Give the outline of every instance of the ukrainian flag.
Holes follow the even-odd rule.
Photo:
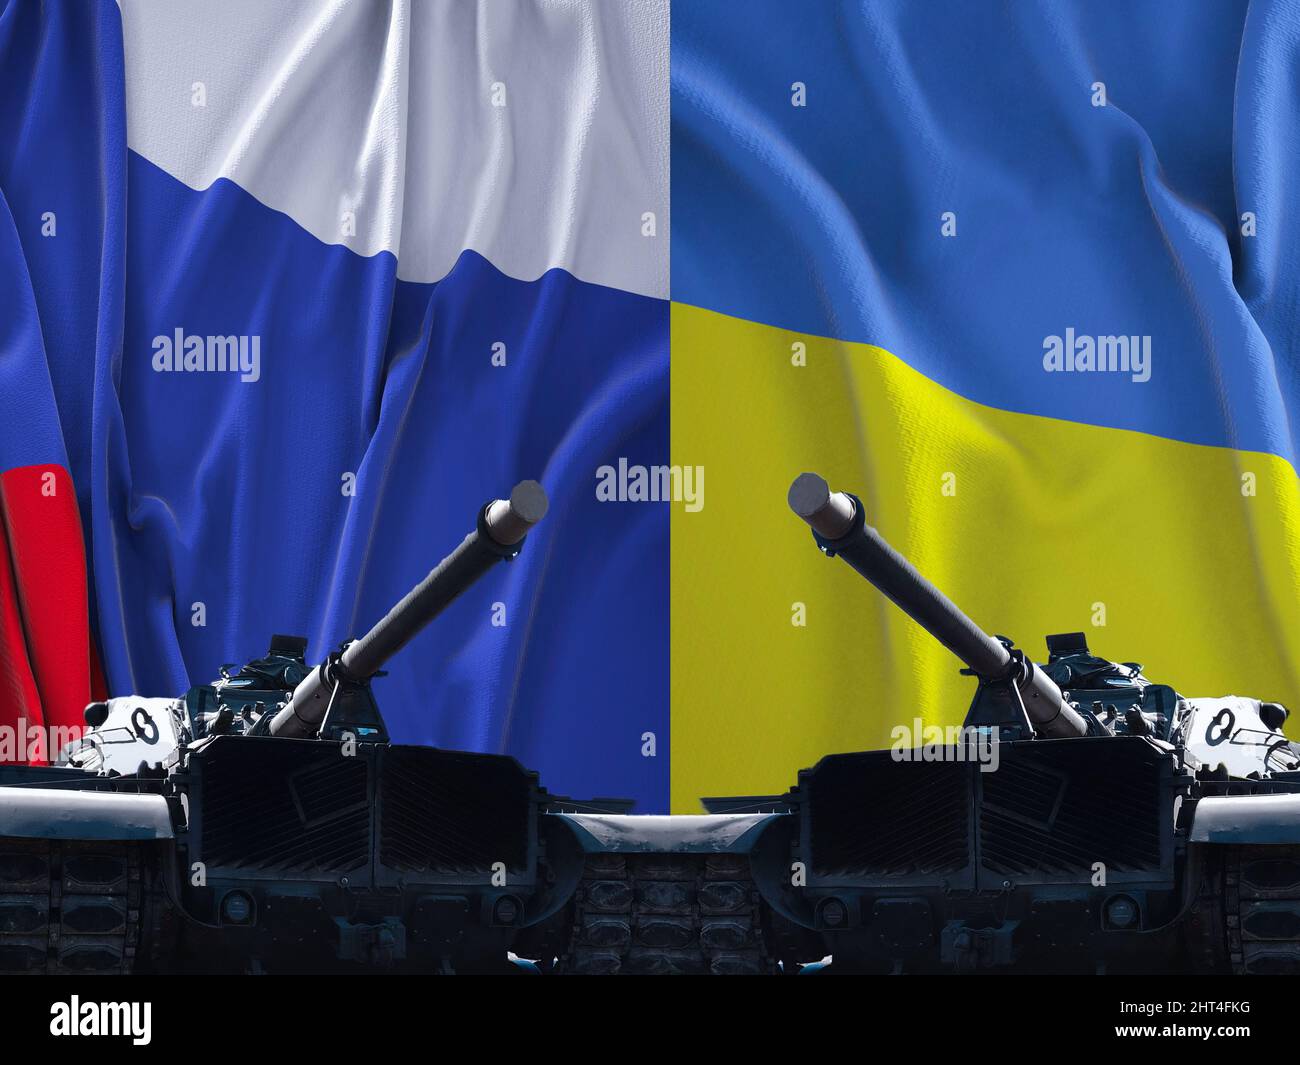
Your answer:
[[[823,558],[784,501],[790,479],[809,468],[862,497],[872,524],[987,630],[1010,635],[1041,660],[1044,634],[1083,629],[1097,654],[1143,663],[1147,675],[1192,696],[1240,693],[1300,705],[1300,516],[1291,410],[1300,402],[1300,264],[1293,235],[1300,139],[1300,10],[1286,3],[846,4],[760,3],[674,5],[672,32],[672,459],[708,470],[705,508],[672,514],[672,801],[675,812],[697,810],[697,795],[781,791],[823,753],[886,746],[895,722],[960,723],[973,690],[954,658],[850,571]]]

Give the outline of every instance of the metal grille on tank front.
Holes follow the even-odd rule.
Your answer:
[[[396,745],[383,754],[380,790],[380,863],[390,869],[436,876],[487,875],[495,862],[504,862],[511,872],[527,867],[532,809],[531,779],[513,759]]]
[[[367,865],[369,858],[368,768],[365,759],[341,756],[339,745],[310,741],[235,737],[215,742],[202,758],[200,858],[210,867],[317,874],[344,873]]]
[[[1142,739],[1107,738],[1003,743],[995,770],[983,773],[971,762],[901,762],[886,751],[828,757],[801,777],[812,870],[818,878],[927,879],[987,889],[1003,882],[1077,882],[1092,875],[1096,863],[1103,863],[1109,876],[1138,880],[1168,868],[1172,860],[1168,840],[1172,811],[1170,756]]]
[[[1052,743],[1034,742],[1004,749],[997,771],[981,775],[982,797],[979,820],[981,868],[1021,880],[1077,879],[1090,873],[1096,863],[1103,863],[1109,875],[1159,869],[1162,864],[1162,838],[1168,822],[1161,758],[1147,743],[1110,737],[1099,741],[1069,740]]]
[[[888,751],[827,757],[802,779],[809,815],[810,848],[814,870],[818,877],[940,877],[965,869],[969,863],[970,765],[956,762],[897,762]]]

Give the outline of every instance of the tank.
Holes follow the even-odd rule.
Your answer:
[[[568,900],[581,859],[571,856],[568,889],[550,871],[551,854],[576,851],[568,833],[549,853],[541,814],[552,800],[532,774],[509,757],[391,744],[370,682],[389,659],[490,568],[515,558],[548,505],[541,485],[528,480],[480,509],[473,531],[371,629],[315,665],[305,661],[306,638],[274,635],[265,657],[221,669],[219,679],[176,698],[121,697],[86,707],[87,733],[66,746],[54,766],[0,766],[0,972],[313,971],[385,969],[451,972],[502,969],[512,937]]]
[[[555,796],[513,758],[391,744],[369,682],[415,633],[492,565],[515,557],[546,508],[545,495],[530,481],[483,507],[467,539],[363,637],[308,665],[304,638],[273,636],[268,653],[176,698],[123,697],[87,707],[89,730],[51,767],[0,767],[0,972],[383,971],[578,974],[826,974],[868,972],[1219,972],[1259,974],[1300,972],[1300,753],[1284,734],[1285,706],[1253,697],[1190,698],[1145,677],[1139,664],[1099,658],[1080,631],[1048,636],[1046,662],[1034,662],[1005,637],[988,635],[869,526],[861,501],[806,473],[792,484],[788,502],[828,558],[841,558],[951,651],[975,688],[962,725],[937,738],[876,751],[829,753],[782,794],[703,798],[704,815],[637,815],[628,800]],[[955,718],[948,708],[904,706],[898,723]]]
[[[797,786],[781,799],[791,818],[783,828],[798,886],[770,877],[761,882],[766,901],[814,933],[833,971],[1230,972],[1260,974],[1300,971],[1300,756],[1282,730],[1288,711],[1279,703],[1252,697],[1187,697],[1144,676],[1140,665],[1097,657],[1082,632],[1049,635],[1046,662],[1034,663],[1007,638],[988,635],[868,525],[862,501],[805,472],[790,487],[788,505],[811,528],[816,545],[828,558],[840,558],[950,651],[976,687],[963,724],[955,734],[882,751],[830,754],[798,775]],[[898,707],[899,724],[947,718],[941,707]]]
[[[511,757],[392,744],[370,683],[388,660],[490,567],[516,557],[548,506],[540,485],[527,481],[480,509],[473,531],[368,632],[317,663],[307,663],[305,638],[277,634],[263,657],[221,668],[219,678],[180,697],[120,697],[86,707],[87,733],[66,746],[53,766],[0,766],[0,973],[252,972],[625,973],[760,973],[777,971],[766,932],[776,919],[765,911],[751,872],[751,849],[780,810],[683,817],[635,815],[628,799],[555,796]]]

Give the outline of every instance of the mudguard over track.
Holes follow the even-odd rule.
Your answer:
[[[27,786],[23,787],[0,787],[0,839],[17,837],[39,839],[88,840],[159,840],[173,838],[174,830],[166,799],[158,794]]]

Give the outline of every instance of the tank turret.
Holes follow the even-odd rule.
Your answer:
[[[1014,716],[1020,703],[1034,735],[1051,738],[1086,735],[1090,726],[1069,704],[1056,683],[1008,641],[988,635],[865,522],[864,509],[859,498],[843,492],[832,492],[824,479],[813,473],[803,473],[791,484],[788,500],[793,511],[811,526],[818,546],[830,557],[839,556],[957,656],[981,682],[981,698],[977,697],[966,725],[983,726],[1016,722],[1004,713],[1009,708]]]
[[[363,636],[346,644],[343,649],[312,670],[294,689],[290,700],[272,717],[267,731],[275,736],[306,737],[318,734],[331,702],[341,687],[366,683],[426,625],[495,564],[518,556],[528,531],[544,517],[548,508],[547,496],[539,483],[528,479],[515,485],[507,499],[492,500],[480,509],[476,526],[462,542]]]

